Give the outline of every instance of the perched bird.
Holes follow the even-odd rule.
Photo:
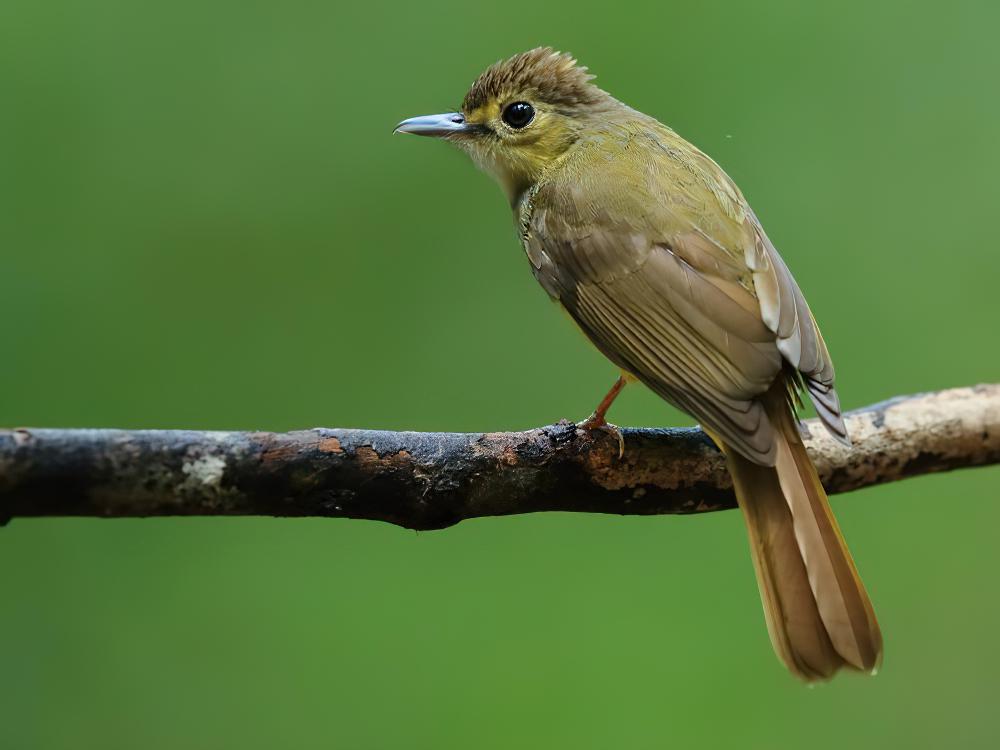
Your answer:
[[[776,653],[792,673],[807,682],[828,679],[843,667],[874,674],[881,660],[882,640],[874,612],[800,435],[795,409],[800,392],[806,391],[830,434],[850,446],[834,384],[834,370],[826,345],[800,289],[738,187],[714,161],[660,122],[623,104],[592,83],[593,77],[569,55],[540,47],[492,65],[474,82],[458,112],[411,118],[400,123],[395,131],[443,138],[460,147],[499,181],[510,203],[521,241],[536,278],[622,374],[584,427],[606,427],[605,414],[626,381],[638,380],[670,403],[692,415],[723,451],[746,523],[767,626]]]

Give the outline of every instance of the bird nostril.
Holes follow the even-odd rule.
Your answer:
[[[452,122],[456,124],[460,124],[464,123],[464,116],[460,114],[455,114],[451,119]]]

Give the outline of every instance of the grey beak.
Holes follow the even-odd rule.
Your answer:
[[[400,122],[392,132],[397,133],[405,133],[436,137],[443,137],[468,132],[469,128],[465,125],[465,118],[460,112],[413,117]]]

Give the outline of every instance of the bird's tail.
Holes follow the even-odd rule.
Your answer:
[[[753,560],[769,633],[776,653],[792,673],[807,682],[830,679],[842,666],[873,674],[878,668],[882,653],[882,637],[871,604],[828,503],[828,499],[800,437],[797,423],[783,387],[774,387],[765,397],[765,406],[777,438],[777,459],[774,467],[756,465],[723,444],[739,503],[746,521]]]

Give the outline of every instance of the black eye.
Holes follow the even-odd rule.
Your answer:
[[[534,109],[528,102],[515,102],[508,105],[504,110],[502,116],[503,121],[512,128],[519,129],[523,128],[529,124],[533,118],[535,113]]]

